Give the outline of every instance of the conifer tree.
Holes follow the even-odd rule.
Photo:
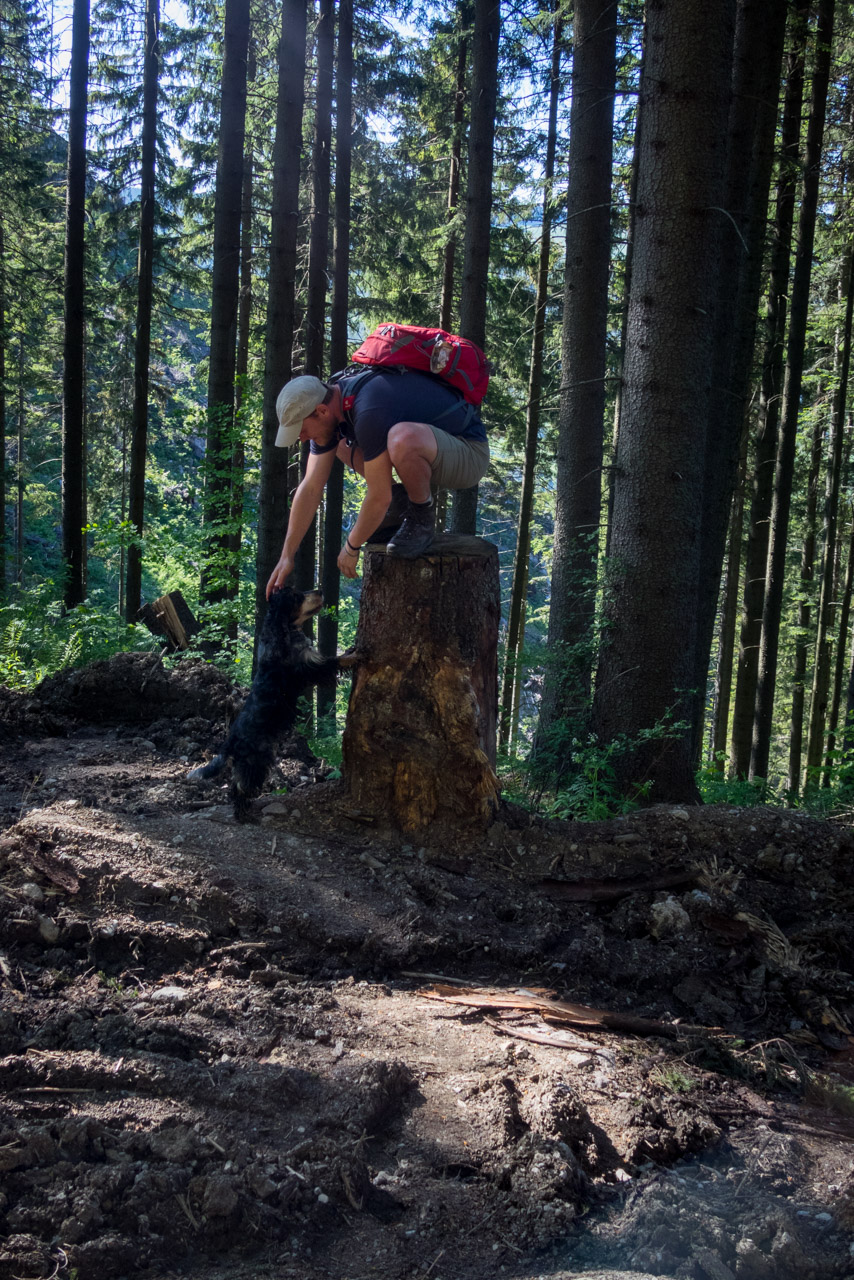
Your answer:
[[[156,151],[160,23],[159,0],[146,0],[145,10],[142,132],[141,141],[139,242],[137,268],[137,297],[134,363],[134,393],[129,482],[129,516],[135,535],[128,549],[125,606],[129,622],[135,618],[141,603],[142,550],[140,543],[143,534],[146,457],[148,437],[149,381],[153,293],[154,257]]]
[[[226,0],[214,221],[206,448],[205,455],[205,514],[206,547],[201,586],[202,599],[213,602],[227,596],[229,573],[223,562],[228,547],[228,523],[231,501],[231,459],[233,439],[237,324],[239,296],[240,236],[245,132],[249,30],[249,0]]]
[[[89,40],[89,0],[74,0],[72,24],[71,73],[69,96],[64,285],[63,393],[62,398],[62,515],[63,557],[66,573],[64,600],[68,609],[81,603],[86,593],[86,544],[84,530],[86,522],[85,412],[85,215],[86,193],[86,140]]]
[[[500,0],[474,0],[474,25],[472,41],[472,76],[467,175],[466,211],[460,316],[460,334],[486,348],[487,295],[492,211],[495,119],[498,93],[498,57],[501,26]],[[476,527],[477,491],[477,486],[455,492],[451,529],[458,534],[474,534]]]

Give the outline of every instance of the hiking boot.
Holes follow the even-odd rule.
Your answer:
[[[392,536],[399,528],[407,512],[409,501],[405,487],[402,483],[394,482],[391,488],[391,500],[381,524],[365,542],[372,543],[387,543]]]
[[[424,553],[432,543],[435,529],[435,505],[432,499],[428,504],[417,504],[409,503],[407,513],[399,530],[387,544],[387,554],[402,558],[413,559]]]

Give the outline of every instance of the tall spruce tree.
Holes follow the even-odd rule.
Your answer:
[[[574,25],[561,387],[549,647],[554,659],[547,668],[538,741],[541,745],[556,719],[584,717],[589,707],[594,652],[592,634],[596,588],[601,500],[611,228],[612,141],[616,76],[617,5],[613,0],[576,0]]]
[[[472,76],[467,175],[466,211],[460,316],[460,334],[486,348],[487,288],[489,269],[492,208],[495,122],[498,93],[498,60],[501,25],[500,0],[474,0],[474,25],[472,41]],[[461,534],[474,534],[476,529],[477,491],[477,486],[456,492],[452,515],[452,530]]]
[[[160,23],[159,0],[146,0],[143,66],[143,102],[140,175],[140,210],[137,270],[137,298],[134,358],[134,394],[130,456],[128,515],[135,535],[128,549],[125,607],[129,622],[135,618],[141,603],[142,551],[141,543],[144,521],[145,478],[148,435],[149,387],[154,265],[154,239],[156,212],[156,153]]]
[[[233,439],[237,326],[240,280],[240,238],[246,110],[248,49],[250,25],[249,0],[226,0],[225,11],[220,117],[215,196],[205,468],[205,556],[201,584],[201,599],[211,602],[227,597],[230,572],[226,562],[231,495],[231,463]]]
[[[278,66],[266,324],[261,470],[256,578],[256,614],[260,620],[266,605],[265,588],[277,561],[286,532],[288,505],[288,450],[274,447],[278,425],[275,405],[279,391],[292,375],[294,338],[296,326],[296,294],[300,167],[302,149],[306,59],[307,0],[283,0],[281,33],[278,49]]]
[[[729,103],[735,12],[728,0],[693,7],[666,0],[648,10],[648,43],[640,100],[643,115],[634,264],[624,368],[623,409],[615,471],[612,555],[614,571],[594,702],[594,730],[603,745],[627,734],[632,744],[616,762],[618,779],[627,792],[650,782],[655,800],[696,800],[692,740],[694,659],[696,651],[700,537],[707,419],[711,388],[708,356],[714,333],[713,299],[718,276],[720,216],[725,180],[725,136]],[[656,738],[662,724],[672,719],[682,726],[663,740]]]
[[[82,602],[86,594],[86,543],[84,529],[86,522],[85,397],[85,221],[86,197],[86,135],[88,94],[89,20],[89,0],[74,0],[72,23],[71,71],[69,93],[64,282],[64,319],[62,421],[62,522],[63,558],[65,569],[64,600],[69,609]]]
[[[771,743],[784,585],[798,421],[800,407],[813,254],[835,9],[834,0],[819,0],[810,113],[806,137],[803,191],[799,220],[795,268],[790,291],[789,324],[782,416],[776,461],[757,686],[750,768],[751,778],[767,779]]]

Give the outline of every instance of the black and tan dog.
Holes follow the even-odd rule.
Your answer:
[[[297,716],[299,697],[311,687],[329,679],[340,669],[354,665],[356,658],[351,653],[327,658],[316,651],[300,628],[321,609],[323,603],[320,591],[301,593],[286,585],[272,594],[258,642],[256,673],[246,702],[214,759],[187,774],[189,780],[206,781],[219,777],[230,760],[232,764],[230,795],[236,820],[247,821],[252,799],[260,794],[276,756],[276,748],[292,729]]]

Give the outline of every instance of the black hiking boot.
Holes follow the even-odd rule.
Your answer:
[[[431,497],[429,503],[419,504],[409,503],[407,513],[399,530],[387,544],[387,554],[401,558],[413,559],[424,553],[432,543],[435,529],[435,505]]]
[[[394,482],[391,488],[391,500],[381,524],[365,542],[372,543],[387,543],[399,528],[407,513],[409,501],[405,487],[402,483]]]

